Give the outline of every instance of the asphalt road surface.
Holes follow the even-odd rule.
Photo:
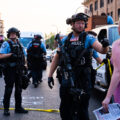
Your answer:
[[[49,70],[50,63],[48,61],[48,66],[46,71],[43,72],[43,81],[36,89],[31,83],[29,86],[27,89],[28,90],[23,90],[22,97],[23,95],[23,102],[22,100],[23,107],[28,108],[46,109],[59,109],[59,105],[60,101],[59,96],[59,84],[56,78],[56,75],[54,74],[55,81],[55,85],[53,89],[51,90],[48,86],[47,82],[47,78]],[[0,120],[61,120],[60,117],[59,113],[35,111],[29,111],[29,113],[27,114],[15,114],[13,109],[9,112],[11,113],[9,117],[3,116],[3,110],[0,110]],[[95,116],[94,116],[92,111],[95,109],[100,107],[101,106],[101,102],[104,98],[104,94],[99,92],[100,91],[93,90],[92,93],[89,106],[89,112],[90,120],[96,120]],[[0,108],[3,108],[3,103],[2,105],[3,100],[4,90],[4,82],[3,78],[0,78]],[[14,88],[12,94],[10,104],[12,105],[9,107],[14,108]]]

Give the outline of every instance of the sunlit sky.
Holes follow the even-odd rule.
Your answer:
[[[80,7],[83,0],[0,0],[0,7],[1,19],[4,20],[4,28],[5,26],[4,32],[6,33],[7,29],[11,27],[16,27],[21,31],[29,31],[42,32],[43,34],[47,33],[48,34],[51,32],[55,33],[60,32],[63,34],[65,34],[68,29],[69,25],[66,25],[66,20],[69,16],[70,17],[77,12],[79,12],[83,11],[83,7]]]

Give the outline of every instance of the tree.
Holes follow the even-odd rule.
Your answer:
[[[54,33],[50,33],[50,34],[46,36],[50,38],[46,39],[46,45],[48,46],[50,47],[48,48],[53,50],[55,48],[54,45],[54,40],[55,36]]]

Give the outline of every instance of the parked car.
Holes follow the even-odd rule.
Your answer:
[[[97,33],[97,37],[99,41],[100,41],[105,38],[107,38],[109,41],[110,46],[109,46],[110,48],[108,52],[110,54],[112,47],[112,43],[116,40],[120,38],[118,31],[118,25],[105,25],[105,26],[97,28],[92,30],[93,31]],[[107,91],[107,90],[109,86],[110,81],[110,77],[108,75],[108,66],[104,65],[97,70],[97,74],[95,78],[95,82],[94,87],[95,88],[103,92]],[[93,57],[92,62],[92,64],[94,69],[98,67],[99,65]],[[98,53],[101,59],[102,57],[102,59],[106,58],[106,54],[102,54]]]
[[[48,49],[47,50],[46,58],[49,62],[51,59],[52,50]]]
[[[50,61],[51,63],[57,51],[57,49],[54,49],[51,54],[51,55],[50,59],[51,57]]]

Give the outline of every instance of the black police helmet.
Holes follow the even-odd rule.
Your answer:
[[[72,19],[71,18],[67,18],[66,20],[66,24],[68,24],[68,25],[72,23]]]
[[[85,21],[85,28],[87,28],[87,23],[89,16],[87,14],[83,13],[78,13],[74,15],[73,14],[71,18],[73,23],[74,22],[81,20]]]
[[[72,22],[76,22],[77,21],[82,20],[86,22],[88,21],[88,17],[90,17],[84,13],[78,13],[74,15],[73,15],[71,19],[72,19]]]
[[[11,37],[10,36],[10,33],[16,33],[16,34],[18,37],[19,39],[20,35],[20,31],[16,28],[14,27],[10,28],[9,28],[7,32],[7,38]]]
[[[34,34],[34,39],[40,40],[41,38],[42,40],[42,36],[40,34],[36,34],[35,36]]]

